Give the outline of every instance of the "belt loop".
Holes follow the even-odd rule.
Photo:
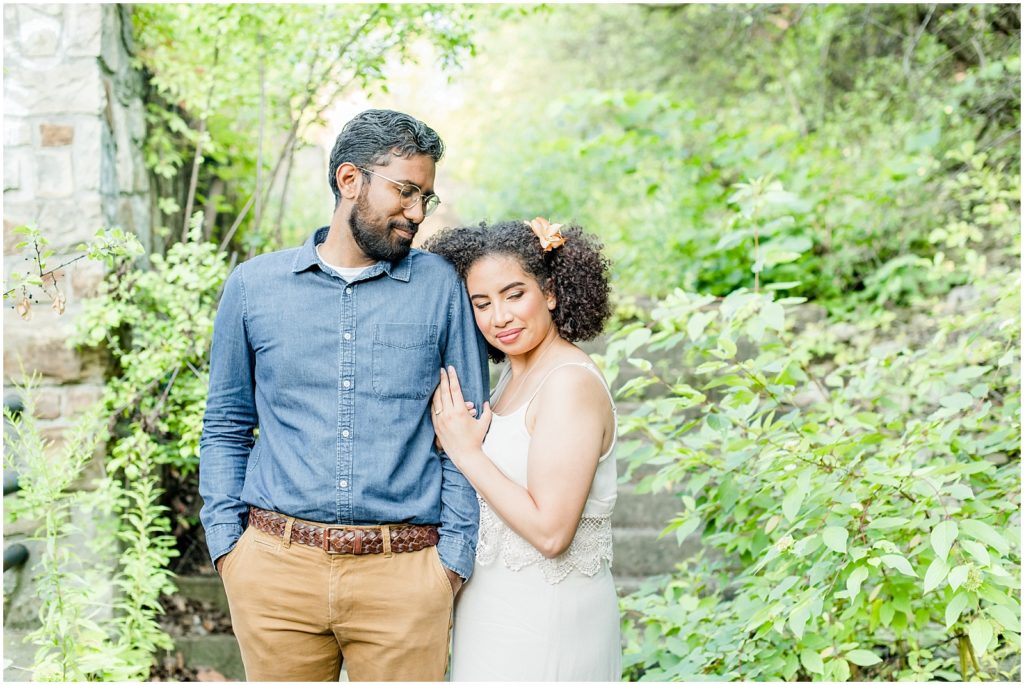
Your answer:
[[[382,536],[383,548],[384,557],[388,558],[392,557],[391,540],[391,530],[389,524],[380,526]]]
[[[290,548],[291,540],[292,527],[295,520],[293,517],[287,517],[286,522],[285,529],[283,535],[283,547],[286,549]]]

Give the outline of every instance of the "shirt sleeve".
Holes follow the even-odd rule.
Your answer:
[[[473,570],[479,521],[479,507],[475,490],[446,454],[441,452],[442,479],[439,554],[442,564],[465,579],[469,578]],[[456,369],[465,400],[472,401],[480,413],[487,394],[489,377],[485,343],[476,326],[469,299],[461,280],[456,280],[450,296],[447,342],[442,361],[445,366],[451,365]]]
[[[240,499],[245,477],[246,464],[254,442],[254,430],[258,423],[255,401],[254,355],[248,340],[245,323],[246,311],[244,281],[240,265],[228,276],[215,320],[211,350],[209,390],[200,445],[199,491],[204,501],[200,516],[205,531],[208,549],[213,562],[230,551],[241,536],[248,506]]]

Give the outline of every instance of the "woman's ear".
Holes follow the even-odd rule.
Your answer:
[[[548,309],[553,312],[557,305],[557,299],[555,295],[554,279],[552,278],[548,280],[547,286],[544,290]]]

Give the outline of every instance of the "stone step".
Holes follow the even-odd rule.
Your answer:
[[[226,613],[229,609],[226,595],[220,577],[216,575],[182,575],[175,577],[175,581],[181,594],[188,597],[211,604],[218,609]]]
[[[3,682],[32,682],[32,676],[31,667],[33,663],[36,647],[23,641],[31,630],[9,628],[5,626],[3,630]]]
[[[664,587],[667,582],[669,575],[645,576],[632,576],[613,574],[617,593],[620,598],[638,591],[642,588],[649,589],[652,587]]]
[[[636,493],[634,484],[621,484],[618,489],[618,496],[612,518],[613,527],[649,528],[658,531],[662,530],[683,508],[679,496],[671,493]]]
[[[219,673],[229,680],[241,681],[245,680],[245,674],[237,641],[233,635],[227,634],[211,634],[213,635],[178,637],[174,639],[175,651],[181,653],[187,666],[199,669],[211,669]]]
[[[679,544],[673,534],[659,538],[659,532],[648,528],[638,528],[621,527],[613,529],[613,574],[624,577],[642,577],[669,573],[685,558],[697,552],[701,547],[699,535],[695,533]]]

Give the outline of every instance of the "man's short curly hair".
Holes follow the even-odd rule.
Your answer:
[[[602,245],[598,239],[575,224],[563,226],[561,232],[567,242],[562,246],[544,253],[537,237],[524,221],[505,221],[489,225],[483,222],[476,226],[447,229],[430,238],[424,245],[424,249],[439,255],[452,263],[463,280],[474,263],[487,256],[504,255],[516,258],[524,271],[534,277],[544,291],[555,295],[556,303],[552,316],[560,336],[571,342],[591,339],[600,334],[611,312],[609,276],[609,262],[601,253]],[[497,363],[504,360],[505,354],[488,344],[488,356]]]

